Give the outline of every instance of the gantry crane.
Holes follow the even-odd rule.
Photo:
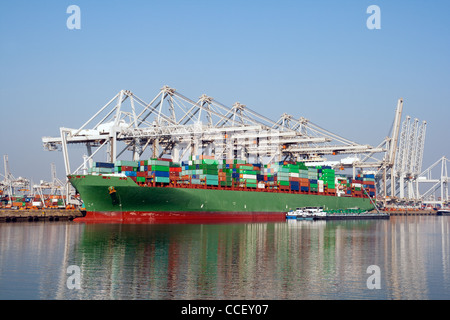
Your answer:
[[[131,151],[133,160],[138,160],[148,148],[152,157],[159,157],[169,153],[174,161],[179,161],[190,155],[205,154],[214,155],[216,159],[237,158],[260,162],[279,161],[288,159],[302,161],[316,160],[325,155],[329,155],[385,152],[384,149],[356,143],[324,129],[302,117],[297,119],[285,113],[276,122],[238,102],[228,107],[206,94],[201,95],[197,101],[191,100],[172,88],[164,86],[156,96],[148,103],[127,90],[122,90],[117,94],[78,129],[60,128],[60,137],[43,137],[44,148],[51,151],[61,149],[63,153],[66,174],[76,173],[87,169],[100,150],[106,150],[106,161],[115,162],[125,151]],[[68,146],[72,144],[85,144],[86,154],[81,165],[75,171],[70,166]]]

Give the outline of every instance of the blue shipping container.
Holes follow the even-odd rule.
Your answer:
[[[126,174],[124,175],[131,177],[135,177],[137,176],[137,172],[133,171],[121,171]]]
[[[153,175],[156,177],[168,177],[170,176],[170,172],[162,171],[151,171],[150,173],[151,177]]]
[[[114,163],[99,162],[95,162],[94,165],[94,167],[101,168],[114,168]]]

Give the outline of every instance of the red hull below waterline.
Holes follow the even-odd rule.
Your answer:
[[[276,222],[285,221],[285,213],[281,212],[186,212],[184,211],[176,212],[96,212],[88,211],[84,217],[75,219],[76,222],[93,223],[128,223],[132,224],[137,223],[157,224],[162,223],[218,223],[249,222]]]

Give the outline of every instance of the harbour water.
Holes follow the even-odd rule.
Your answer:
[[[129,299],[138,300],[232,299],[237,300],[329,300],[334,299],[357,300],[433,300],[450,299],[450,216],[397,216],[387,220],[313,221],[299,221],[260,223],[192,224],[88,224],[76,222],[28,222],[0,224],[0,300],[70,300],[74,299],[115,300]],[[371,284],[378,284],[380,288],[370,288]]]

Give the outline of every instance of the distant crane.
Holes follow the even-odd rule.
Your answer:
[[[33,189],[39,194],[41,201],[43,207],[46,207],[45,199],[44,190],[50,190],[50,195],[55,195],[60,194],[62,197],[64,193],[65,184],[58,179],[57,176],[56,167],[54,163],[51,163],[51,175],[52,179],[51,182],[42,181],[41,179],[40,184],[36,185],[33,186]],[[65,202],[64,197],[63,196],[62,198]]]
[[[419,128],[419,120],[416,118],[411,124],[411,117],[407,116],[402,125],[399,147],[399,156],[396,160],[394,171],[397,178],[398,186],[398,193],[395,194],[399,201],[410,202],[419,201],[419,191],[415,182],[421,171],[424,151],[426,128],[427,122],[423,121]]]
[[[384,155],[383,159],[379,160],[373,157],[373,153],[368,154],[358,162],[354,163],[354,168],[371,168],[375,171],[378,199],[386,204],[415,203],[420,202],[418,185],[416,182],[422,168],[427,121],[423,121],[419,126],[420,121],[416,117],[412,122],[410,116],[407,116],[402,123],[401,121],[403,110],[403,100],[401,97],[398,101],[391,132],[389,136],[385,138],[377,148],[383,147],[386,151]]]
[[[1,183],[0,181],[0,186],[3,191],[7,189],[8,193],[9,204],[12,204],[12,196],[13,196],[16,189],[21,190],[19,191],[25,190],[29,190],[30,186],[30,182],[29,180],[22,177],[20,177],[16,179],[12,174],[10,170],[8,155],[4,155],[3,159],[4,161],[4,179]]]
[[[403,98],[398,99],[398,100],[391,132],[375,149],[383,148],[384,152],[384,156],[381,160],[374,157],[375,152],[368,152],[360,161],[356,161],[352,164],[355,172],[355,168],[366,169],[373,169],[376,177],[377,194],[379,199],[383,201],[385,206],[388,201],[392,201],[395,196],[395,185],[396,177],[394,168],[397,162],[398,157],[403,157],[403,151],[398,152],[398,144],[400,133],[400,127],[403,110]],[[401,143],[403,143],[401,138],[400,137]]]
[[[423,185],[432,184],[424,193],[420,195],[416,192],[424,204],[431,204],[435,205],[438,204],[442,206],[448,205],[450,201],[449,194],[448,184],[450,180],[448,169],[448,164],[450,161],[445,155],[425,170],[419,174],[416,180],[416,190],[419,190],[419,184]],[[440,171],[437,178],[436,176],[436,172],[440,167]],[[436,193],[440,190],[439,197],[436,197]]]

